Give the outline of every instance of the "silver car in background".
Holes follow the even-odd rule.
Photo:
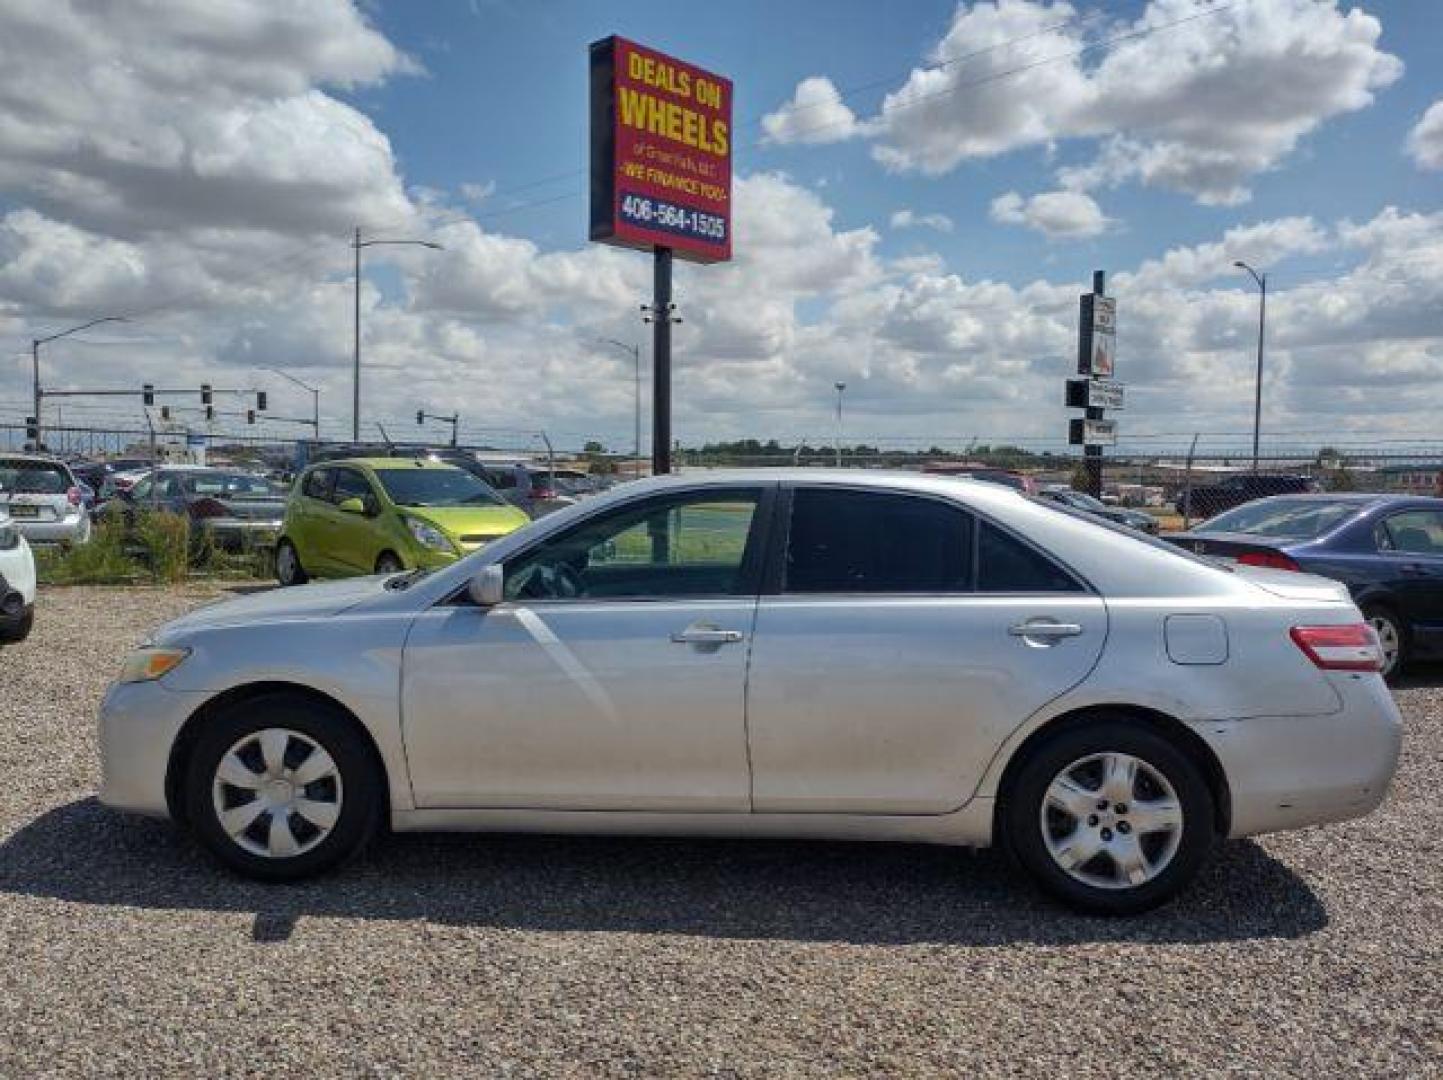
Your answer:
[[[1340,585],[1307,575],[1224,568],[1163,543],[1040,504],[998,485],[937,477],[815,470],[758,470],[642,480],[546,517],[443,570],[302,587],[206,607],[167,625],[130,658],[101,706],[102,801],[116,808],[176,818],[228,866],[262,879],[294,879],[326,869],[359,850],[378,828],[803,837],[1005,846],[1042,889],[1087,912],[1133,913],[1165,901],[1192,879],[1218,840],[1363,816],[1383,800],[1400,752],[1400,716],[1379,674],[1379,645]]]
[[[84,502],[82,489],[68,465],[57,459],[43,455],[0,453],[0,505],[6,506],[15,528],[32,544],[84,544],[91,536],[91,519]]]

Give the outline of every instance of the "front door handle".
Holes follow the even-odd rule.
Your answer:
[[[741,631],[724,629],[708,624],[694,624],[684,630],[671,634],[672,643],[715,645],[741,642],[745,636]]]
[[[1009,627],[1008,631],[1009,635],[1022,638],[1030,643],[1050,645],[1055,644],[1064,638],[1079,636],[1083,633],[1083,628],[1080,624],[1058,622],[1048,619],[1037,619],[1023,622]]]

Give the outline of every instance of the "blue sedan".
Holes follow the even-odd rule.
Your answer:
[[[1394,675],[1411,659],[1443,659],[1443,499],[1369,494],[1284,495],[1256,500],[1217,516],[1186,532],[1165,536],[1168,541],[1200,554],[1251,565],[1318,574],[1344,583],[1378,635],[1385,654],[1385,674]]]

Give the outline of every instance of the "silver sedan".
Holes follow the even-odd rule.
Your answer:
[[[262,879],[291,879],[318,872],[357,852],[379,828],[808,837],[1005,846],[1042,889],[1083,910],[1127,914],[1164,902],[1193,877],[1218,840],[1366,815],[1382,801],[1400,752],[1400,717],[1381,677],[1378,642],[1340,585],[1307,575],[1222,566],[991,484],[934,477],[803,470],[717,473],[637,482],[534,523],[444,570],[292,588],[204,608],[164,627],[129,660],[101,706],[104,803],[185,823],[224,864]]]

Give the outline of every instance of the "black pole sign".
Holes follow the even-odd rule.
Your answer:
[[[1093,291],[1080,297],[1077,371],[1081,378],[1068,378],[1065,399],[1067,407],[1084,409],[1084,417],[1069,420],[1069,444],[1083,446],[1085,473],[1088,493],[1100,498],[1102,490],[1102,455],[1104,446],[1116,444],[1117,421],[1105,419],[1106,408],[1121,409],[1124,397],[1122,384],[1112,381],[1115,364],[1116,330],[1116,301],[1105,295],[1105,272],[1095,271],[1093,277]]]
[[[654,252],[654,292],[651,318],[653,323],[653,381],[654,399],[653,432],[653,474],[660,475],[671,472],[671,399],[672,253],[670,247],[655,247]]]

